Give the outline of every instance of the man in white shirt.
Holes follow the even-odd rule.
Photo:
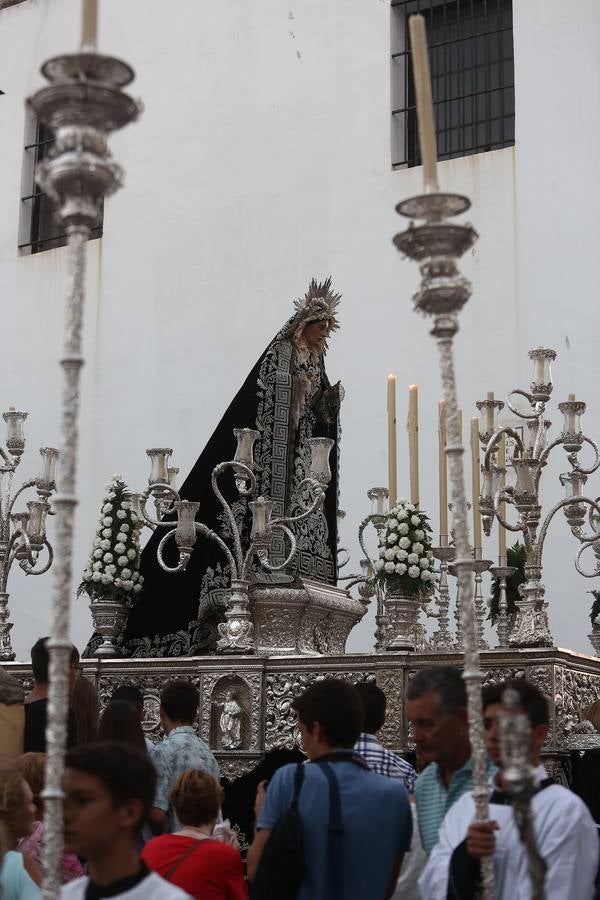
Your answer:
[[[80,746],[67,753],[64,781],[64,816],[65,850],[87,858],[88,874],[61,887],[61,900],[99,900],[103,898],[135,900],[191,900],[186,893],[148,870],[138,857],[136,846],[139,833],[150,812],[155,790],[156,774],[148,756],[131,745],[107,742]]]
[[[503,711],[502,694],[506,687],[512,687],[520,697],[520,711],[526,715],[531,725],[530,762],[537,789],[531,800],[533,826],[538,850],[546,865],[544,900],[592,900],[595,895],[594,882],[598,866],[599,847],[595,825],[584,803],[568,789],[552,783],[540,761],[539,754],[549,729],[549,710],[546,698],[534,685],[523,678],[487,686],[483,691],[484,729],[486,748],[493,762],[501,768],[491,780],[490,821],[475,822],[475,804],[471,793],[463,795],[446,814],[439,832],[439,837],[419,882],[423,900],[470,900],[478,895],[480,879],[480,859],[493,855],[496,886],[496,900],[530,900],[532,892],[526,852],[521,842],[512,807],[503,790],[502,761],[500,751],[499,718]]]

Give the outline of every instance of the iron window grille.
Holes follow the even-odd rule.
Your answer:
[[[54,205],[48,196],[40,189],[35,180],[36,167],[46,157],[51,146],[54,142],[54,136],[51,130],[41,122],[36,121],[34,128],[35,140],[25,145],[25,155],[24,181],[26,193],[21,197],[24,241],[19,243],[19,250],[33,254],[39,252],[67,245],[67,235],[64,231],[64,226],[55,217]],[[99,222],[91,231],[90,239],[100,238],[103,233],[103,207]]]
[[[408,17],[419,11],[426,20],[429,47],[438,159],[449,159],[515,145],[514,59],[511,0],[392,0],[392,163],[394,167],[420,165],[414,83],[410,55]]]

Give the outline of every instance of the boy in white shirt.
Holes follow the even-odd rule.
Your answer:
[[[65,849],[87,859],[88,875],[61,887],[61,900],[100,900],[106,898],[129,900],[190,900],[187,894],[148,870],[139,859],[136,848],[139,833],[149,814],[153,801],[156,782],[156,773],[147,755],[130,745],[107,742],[80,746],[67,753],[64,781],[64,817]]]
[[[478,895],[480,880],[480,859],[493,855],[497,900],[530,900],[532,892],[526,852],[521,842],[512,807],[503,791],[502,760],[500,750],[499,718],[504,709],[501,696],[507,687],[514,689],[520,697],[520,711],[528,717],[531,728],[530,762],[537,789],[531,800],[532,819],[537,848],[546,865],[544,900],[592,900],[595,895],[594,882],[598,865],[598,838],[595,825],[584,803],[568,789],[552,783],[540,761],[539,755],[549,730],[549,710],[547,700],[538,688],[523,678],[486,686],[483,691],[483,719],[486,750],[499,769],[490,786],[490,821],[475,821],[475,804],[471,793],[465,794],[453,805],[444,818],[438,839],[419,882],[423,900],[470,900]]]

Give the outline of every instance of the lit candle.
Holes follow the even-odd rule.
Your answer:
[[[98,0],[83,0],[82,13],[81,42],[81,49],[94,51],[96,49],[98,16]]]
[[[387,396],[388,432],[388,470],[389,492],[389,509],[393,508],[396,504],[397,498],[397,440],[396,417],[396,376],[392,374],[388,375]]]
[[[438,427],[439,445],[439,502],[440,506],[439,527],[440,535],[448,535],[448,508],[447,485],[446,435],[446,404],[444,399],[439,402],[439,423]]]
[[[507,562],[506,533],[506,529],[498,522],[499,532],[499,562],[500,566],[505,566]],[[502,433],[498,451],[498,465],[501,469],[505,467],[506,463],[506,435]],[[499,506],[500,515],[505,519],[506,507],[505,502],[501,502]],[[500,490],[502,491],[505,486],[505,475],[503,474],[500,481]]]
[[[418,385],[409,385],[409,403],[408,422],[409,448],[410,480],[410,487],[411,503],[418,507],[419,503],[419,453],[418,430]]]
[[[494,429],[494,407],[489,405],[486,409],[486,431],[491,433]],[[487,391],[487,401],[493,403],[494,399],[494,391]]]
[[[479,422],[478,417],[471,418],[471,443],[472,465],[472,502],[473,524],[473,534],[474,548],[479,549],[482,545],[482,528],[479,503],[480,489],[480,458],[479,435]]]
[[[416,14],[409,17],[409,25],[412,63],[416,98],[419,143],[423,168],[424,186],[426,192],[437,192],[439,188],[437,176],[437,149],[429,63],[426,35],[425,21],[422,15]]]

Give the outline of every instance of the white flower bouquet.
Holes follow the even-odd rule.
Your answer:
[[[139,574],[140,551],[139,546],[139,536],[143,523],[132,509],[126,484],[119,475],[113,475],[107,485],[106,495],[101,507],[99,520],[91,554],[82,576],[82,580],[77,591],[77,597],[84,593],[93,600],[104,598],[130,603],[133,596],[141,590],[144,578]]]
[[[390,511],[386,518],[385,529],[379,542],[379,557],[375,564],[376,578],[388,588],[396,591],[423,596],[430,593],[435,580],[431,533],[428,516],[412,504],[401,499]]]

